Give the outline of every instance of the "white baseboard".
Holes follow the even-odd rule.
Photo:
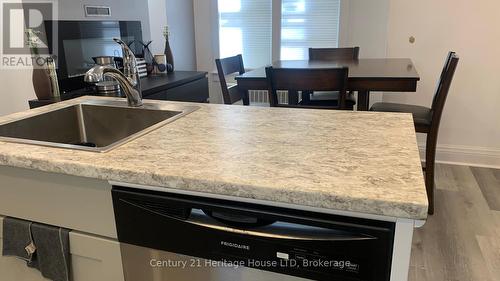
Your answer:
[[[500,170],[500,149],[494,148],[476,147],[470,146],[448,145],[438,145],[436,155],[436,162],[440,163],[462,165],[478,167],[495,168]],[[424,161],[425,157],[425,144],[420,143],[419,146],[421,157]]]

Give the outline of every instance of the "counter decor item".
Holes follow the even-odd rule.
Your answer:
[[[93,57],[93,59],[96,65],[99,65],[107,67],[116,68],[115,57],[111,56],[99,56],[97,57]],[[104,76],[103,81],[115,81],[113,78],[109,77],[105,77]]]
[[[96,56],[98,57],[93,57],[94,62],[99,65],[105,66],[109,66],[116,67],[115,61],[115,57],[111,56]]]
[[[59,98],[60,96],[59,83],[56,68],[55,61],[53,57],[48,57],[46,60],[47,70],[51,84],[51,93],[50,97],[53,98]]]
[[[141,41],[139,42],[142,46],[142,59],[145,61],[146,65],[147,75],[151,74],[153,72],[154,68],[154,57],[150,49],[150,44],[151,46],[152,41],[145,43]]]
[[[143,58],[136,58],[136,63],[139,73],[139,77],[142,78],[147,77],[148,75],[148,65],[145,59]]]
[[[155,55],[153,60],[153,64],[154,68],[153,73],[157,75],[160,74],[165,73],[167,70],[167,59],[166,55],[162,54],[160,55]]]
[[[169,42],[169,35],[170,37],[169,27],[165,25],[163,34],[164,36],[166,41],[165,44],[165,49],[164,53],[166,56],[166,63],[171,65],[171,66],[168,71],[169,72],[173,72],[174,70],[174,61],[172,51]]]
[[[95,84],[96,90],[98,94],[105,96],[120,96],[120,87],[117,81],[110,77],[103,77],[102,81]],[[112,68],[116,68],[115,57],[111,56],[99,56],[97,57],[93,57],[93,59],[97,65],[99,65]]]
[[[39,44],[39,39],[37,35],[39,32],[32,29],[26,29],[27,43],[29,47],[33,57],[34,65],[32,75],[32,82],[34,89],[36,95],[39,100],[45,100],[50,98],[52,93],[52,84],[49,73],[45,67],[45,60],[43,65],[38,66],[37,63],[38,61],[42,61],[39,52],[38,48]]]

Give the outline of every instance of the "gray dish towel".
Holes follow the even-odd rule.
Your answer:
[[[11,256],[15,256],[27,261],[28,266],[39,270],[44,278],[55,281],[69,281],[70,269],[69,234],[70,230],[57,227],[10,218],[4,219],[3,255]],[[36,250],[31,259],[30,258],[28,252],[25,248],[31,241],[31,236]]]
[[[32,262],[32,256],[26,251],[26,247],[31,244],[32,240],[30,232],[31,222],[7,217],[3,221],[3,245],[2,256],[13,256],[24,260],[27,262]]]

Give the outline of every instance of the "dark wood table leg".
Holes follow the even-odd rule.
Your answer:
[[[369,106],[370,100],[369,102],[370,92],[368,91],[358,91],[357,110],[360,111],[367,111],[369,110]]]
[[[297,105],[298,103],[298,91],[288,91],[288,104],[291,105]]]
[[[249,91],[247,90],[240,90],[240,94],[242,98],[243,104],[244,105],[248,106],[249,104],[250,106],[249,95]]]

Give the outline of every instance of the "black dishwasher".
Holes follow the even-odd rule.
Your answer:
[[[387,281],[390,277],[394,223],[352,218],[264,205],[170,193],[113,187],[113,200],[116,223],[126,281],[260,281],[283,280]]]

